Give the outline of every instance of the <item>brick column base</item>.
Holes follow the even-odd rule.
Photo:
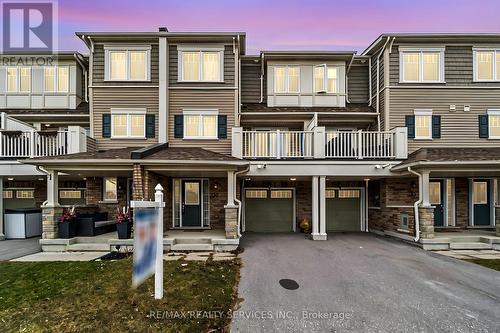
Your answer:
[[[500,237],[500,207],[495,207],[495,217],[496,235],[498,237]]]
[[[53,239],[58,238],[58,220],[62,213],[63,207],[57,207],[44,206],[42,209],[42,239]]]
[[[420,232],[420,237],[423,239],[429,239],[434,238],[434,207],[419,207]]]
[[[225,211],[225,230],[226,238],[229,239],[234,239],[238,238],[238,206],[234,205],[226,205],[225,207],[224,205]]]

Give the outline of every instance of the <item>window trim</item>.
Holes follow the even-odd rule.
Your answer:
[[[111,114],[111,139],[146,139],[146,108],[112,108],[110,112]],[[114,130],[114,123],[113,125],[114,119],[113,115],[127,115],[127,135],[123,136],[119,135],[115,135]],[[131,115],[142,115],[144,123],[143,131],[143,135],[139,136],[131,136]]]
[[[5,93],[8,94],[30,94],[32,91],[32,67],[30,66],[6,66],[5,69]],[[20,90],[21,84],[21,68],[25,68],[29,69],[29,89],[26,91],[22,91]],[[8,80],[9,76],[8,73],[9,69],[13,69],[12,68],[16,70],[16,90],[14,91],[9,91],[9,84]]]
[[[218,140],[218,121],[219,109],[184,109],[183,112],[183,132],[184,134],[183,139],[196,140]],[[203,116],[215,116],[216,122],[215,124],[216,132],[215,136],[205,136],[201,135],[195,136],[187,136],[187,123],[184,118],[188,115],[192,116],[197,115],[200,119],[199,124],[198,133],[203,133]]]
[[[496,116],[500,117],[500,109],[489,109],[487,110],[488,120],[488,139],[500,139],[500,136],[495,136],[491,135],[492,131],[491,130],[491,124],[490,117],[492,116]]]
[[[190,46],[178,45],[177,49],[178,55],[178,59],[177,63],[178,67],[178,82],[192,83],[196,83],[200,82],[205,83],[224,83],[224,45],[218,46]],[[220,56],[220,65],[219,63],[220,75],[219,80],[202,80],[203,60],[202,52],[219,52]],[[200,59],[198,67],[198,74],[199,80],[185,80],[183,76],[183,52],[198,52],[200,55]]]
[[[313,93],[316,95],[335,94],[339,94],[340,92],[340,70],[341,66],[337,65],[330,65],[326,63],[323,64],[313,65],[313,71],[312,76],[313,74],[312,82],[313,80]],[[335,68],[337,72],[337,76],[336,80],[337,82],[336,87],[336,91],[330,92],[329,92],[327,87],[328,85],[328,68]],[[316,88],[315,75],[315,69],[320,67],[324,67],[323,80],[323,89],[321,90],[317,90]]]
[[[473,82],[500,82],[500,76],[497,77],[497,62],[496,60],[497,54],[500,55],[500,47],[485,48],[473,47]],[[478,75],[477,52],[493,52],[492,67],[493,75],[493,79],[490,80],[486,79],[480,79],[479,80]]]
[[[68,65],[63,65],[61,66],[57,65],[55,66],[44,66],[43,69],[43,92],[49,94],[68,94],[70,90],[70,66]],[[55,68],[56,70],[55,81],[54,85],[56,89],[52,91],[46,90],[46,76],[45,72],[47,68]],[[63,68],[61,67],[67,68],[68,72],[68,77],[67,90],[63,91],[64,90],[59,91],[59,68]]]
[[[445,60],[444,55],[445,51],[445,47],[399,47],[399,83],[445,83]],[[420,53],[419,60],[419,79],[415,81],[416,80],[404,80],[404,53]],[[439,53],[438,74],[438,80],[424,80],[423,77],[424,70],[423,65],[423,53]]]
[[[105,73],[104,82],[147,82],[151,81],[151,45],[131,46],[108,46],[104,45],[105,55]],[[146,77],[145,79],[130,79],[130,52],[136,52],[138,51],[142,51],[146,52],[146,59],[145,63]],[[126,65],[125,63],[126,79],[111,79],[111,64],[110,53],[113,52],[126,52]]]
[[[274,65],[273,74],[273,89],[274,94],[291,94],[295,95],[297,94],[301,94],[301,67],[299,64],[293,65],[283,64],[285,65]],[[285,91],[281,92],[276,91],[276,72],[277,68],[285,68]],[[290,91],[289,86],[289,67],[293,67],[298,69],[298,90],[296,91]]]
[[[414,110],[415,122],[415,140],[432,140],[432,110],[430,109],[416,109]],[[418,116],[424,116],[428,117],[429,121],[429,135],[427,136],[418,136],[417,133],[417,124],[416,117]]]

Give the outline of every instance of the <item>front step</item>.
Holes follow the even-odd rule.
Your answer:
[[[66,251],[75,251],[79,252],[92,251],[97,251],[101,252],[102,251],[106,251],[106,252],[110,251],[110,246],[109,244],[97,243],[78,243],[74,244],[71,244],[66,247]]]
[[[213,251],[214,248],[212,244],[211,239],[207,238],[175,238],[171,247],[171,251]]]
[[[451,242],[449,245],[450,249],[461,250],[474,250],[487,249],[491,249],[492,247],[491,245],[487,243],[475,242]]]

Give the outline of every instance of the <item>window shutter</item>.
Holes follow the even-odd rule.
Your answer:
[[[437,115],[433,115],[432,118],[432,138],[440,138],[441,136],[441,116]]]
[[[480,115],[478,116],[479,120],[479,137],[482,138],[487,138],[489,137],[488,120],[488,115]]]
[[[183,115],[175,115],[174,118],[174,137],[177,138],[183,138]]]
[[[226,139],[227,137],[227,116],[225,115],[219,115],[218,118],[218,138],[221,139]]]
[[[103,114],[102,117],[102,137],[105,138],[110,138],[111,136],[111,114]]]
[[[408,115],[406,116],[405,117],[405,126],[407,127],[408,131],[408,138],[415,138],[415,116],[413,115]]]
[[[146,138],[154,138],[155,136],[155,115],[153,114],[147,114],[145,118],[146,122]]]

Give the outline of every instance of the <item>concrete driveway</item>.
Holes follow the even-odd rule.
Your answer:
[[[4,261],[9,260],[17,258],[42,251],[39,242],[41,238],[30,238],[28,239],[24,239],[6,240],[0,241],[0,261]]]
[[[500,332],[500,273],[477,265],[425,251],[404,243],[368,234],[331,234],[328,241],[310,241],[300,234],[288,234],[268,235],[247,233],[243,237],[241,243],[244,250],[242,255],[243,264],[239,288],[240,308],[233,314],[232,331],[239,332],[283,331],[298,332],[340,332],[345,331],[368,332]],[[279,282],[282,278],[295,280],[300,287],[295,290],[284,289]]]

